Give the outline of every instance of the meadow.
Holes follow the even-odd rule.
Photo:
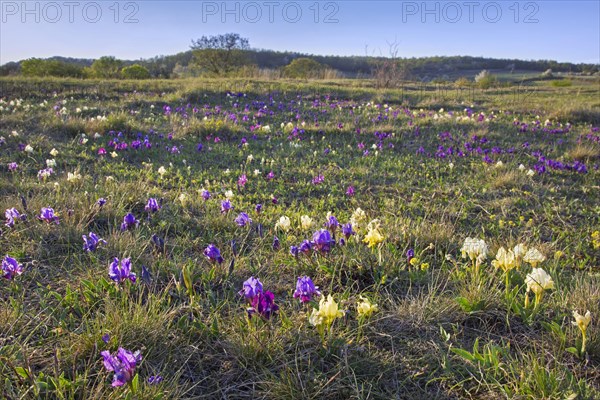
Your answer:
[[[304,82],[243,80],[113,81],[2,78],[0,88],[0,210],[6,210],[0,238],[0,394],[6,399],[162,399],[185,398],[256,399],[600,399],[600,108],[598,80],[575,79],[565,88],[543,81],[486,90],[408,83],[400,88],[382,90],[366,79]]]

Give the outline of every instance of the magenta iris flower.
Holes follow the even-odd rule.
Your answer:
[[[135,368],[141,362],[142,357],[139,351],[133,353],[120,347],[119,348],[115,356],[111,355],[109,351],[102,351],[101,353],[106,370],[114,372],[112,387],[119,387],[131,381],[135,374]]]
[[[109,275],[110,279],[118,283],[120,283],[127,279],[134,283],[136,282],[136,274],[131,271],[131,263],[129,258],[123,259],[119,266],[119,259],[115,257],[109,267]]]
[[[333,240],[329,231],[324,229],[321,229],[313,234],[313,241],[315,250],[321,253],[328,253],[331,249],[331,248],[336,242]]]
[[[146,206],[145,207],[145,211],[150,212],[156,212],[161,209],[161,207],[157,200],[154,198],[149,198]]]
[[[312,179],[312,184],[317,185],[323,182],[324,182],[324,175],[320,174],[318,175]]]
[[[17,260],[7,255],[2,261],[1,269],[2,268],[3,277],[11,281],[17,275],[21,275],[23,271],[22,264],[18,263]]]
[[[54,222],[59,225],[59,219],[55,214],[53,209],[48,207],[43,207],[41,210],[41,214],[37,218],[48,223],[50,223]]]
[[[136,227],[139,223],[138,219],[137,221],[134,215],[130,213],[129,213],[123,218],[123,222],[121,225],[121,231],[131,230],[132,229]]]
[[[236,219],[235,217],[235,221],[238,226],[243,227],[247,225],[251,224],[252,220],[248,215],[247,213],[243,212],[242,211]]]
[[[355,190],[353,186],[349,186],[346,191],[346,195],[350,197],[354,196],[355,192]]]
[[[268,175],[267,174],[267,179],[270,180],[275,178],[275,175],[273,171],[270,171]]]
[[[83,250],[87,251],[88,252],[92,252],[96,250],[99,244],[106,244],[107,242],[103,239],[99,238],[95,233],[91,232],[89,232],[89,237],[85,235],[82,236],[84,242],[83,246]]]
[[[217,262],[220,264],[224,261],[223,257],[222,257],[218,248],[212,244],[209,244],[206,249],[205,249],[203,254],[210,260],[213,262]]]
[[[321,292],[318,289],[314,284],[310,277],[306,276],[298,277],[297,282],[296,289],[293,295],[294,298],[299,298],[302,303],[309,302],[312,298],[312,296],[320,296]]]
[[[10,172],[13,172],[17,170],[18,168],[18,164],[16,162],[12,162],[8,164],[8,168]]]
[[[280,308],[274,303],[274,296],[272,292],[268,291],[264,292],[262,283],[257,278],[251,277],[243,283],[243,289],[238,293],[244,296],[251,306],[247,308],[248,316],[250,317],[256,313],[267,319]]]
[[[231,200],[226,199],[221,202],[221,213],[225,214],[226,213],[227,213],[234,208],[233,207],[230,201]]]
[[[249,317],[256,313],[265,318],[269,319],[272,314],[276,312],[279,308],[274,301],[274,295],[271,291],[267,291],[263,293],[260,293],[251,300],[251,305],[247,310]]]
[[[238,186],[244,187],[247,182],[247,176],[244,174],[243,174],[239,177],[238,182]]]
[[[250,300],[259,294],[263,292],[263,286],[259,279],[252,276],[250,278],[243,282],[243,289],[238,293],[243,296],[247,299]]]

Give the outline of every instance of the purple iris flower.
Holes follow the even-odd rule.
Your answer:
[[[102,341],[107,344],[109,343],[110,339],[110,335],[107,333],[102,336]]]
[[[150,376],[147,381],[149,385],[153,385],[158,384],[163,381],[163,377],[159,375],[155,375],[157,376]]]
[[[196,148],[198,152],[202,151],[203,147],[204,146],[200,143],[199,142]]]
[[[165,248],[165,244],[164,239],[159,236],[155,234],[154,233],[151,237],[151,239],[154,245],[158,251],[164,251]]]
[[[350,236],[355,234],[355,231],[354,231],[351,223],[347,223],[342,226],[342,232],[346,239],[349,239]]]
[[[246,299],[250,300],[259,294],[263,292],[263,286],[259,279],[252,277],[243,282],[243,289],[238,294],[243,295]]]
[[[206,202],[211,196],[211,195],[209,191],[207,190],[202,190],[201,196]]]
[[[304,253],[307,254],[312,250],[313,244],[313,243],[307,240],[304,240],[299,247],[299,251]]]
[[[59,218],[54,214],[54,210],[52,208],[46,207],[41,208],[41,213],[38,217],[38,219],[42,220],[48,223],[50,223],[54,222],[59,225]]]
[[[266,291],[265,293],[260,293],[252,299],[251,303],[251,307],[247,308],[248,315],[251,316],[256,313],[267,319],[269,319],[271,315],[277,311],[279,307],[275,304],[274,299],[274,295],[271,291]]]
[[[233,209],[233,207],[230,201],[231,200],[226,199],[221,202],[221,213],[225,214],[226,213]]]
[[[332,238],[330,232],[327,230],[323,229],[314,233],[312,237],[315,249],[321,253],[326,253],[330,251],[335,242]]]
[[[543,164],[537,163],[539,164],[534,165],[534,170],[540,175],[546,172],[546,169],[544,164]]]
[[[324,175],[320,174],[315,177],[313,177],[312,182],[312,184],[317,185],[325,181]]]
[[[19,219],[23,220],[25,219],[25,215],[20,214],[15,208],[9,208],[11,209],[6,209],[5,213],[6,221],[5,225],[10,228],[14,227],[15,219]]]
[[[96,203],[99,207],[101,207],[105,205],[107,201],[105,198],[99,198]]]
[[[103,239],[99,238],[95,233],[91,232],[89,232],[89,237],[85,235],[82,236],[84,242],[83,246],[83,250],[88,251],[86,252],[91,252],[96,250],[99,244],[106,244],[107,242]]]
[[[326,223],[325,222],[325,227],[329,230],[333,232],[340,226],[340,224],[336,217],[332,215],[328,217],[328,219]]]
[[[3,277],[9,280],[13,280],[16,275],[21,275],[23,271],[22,264],[19,264],[16,259],[6,255],[2,262],[1,268],[2,268]]]
[[[206,249],[205,249],[203,254],[212,261],[214,262],[218,262],[220,264],[224,261],[223,257],[222,257],[218,248],[212,244],[209,244]]]
[[[147,268],[143,265],[142,264],[142,269],[141,276],[142,282],[148,285],[150,284],[152,280],[152,276],[148,268]]]
[[[12,162],[8,164],[8,168],[10,172],[13,172],[17,170],[18,168],[18,164],[16,162]]]
[[[415,254],[413,249],[412,248],[408,250],[406,254],[407,258],[407,262],[410,262],[413,257],[414,259],[414,256]]]
[[[267,179],[270,180],[275,178],[275,175],[273,171],[270,171],[268,175],[267,174]]]
[[[124,231],[132,229],[136,227],[139,223],[138,219],[137,221],[134,215],[130,213],[129,213],[123,218],[123,222],[121,225],[121,231]]]
[[[53,168],[49,167],[38,171],[38,175],[37,175],[39,180],[43,180],[54,173]]]
[[[274,236],[272,247],[273,247],[273,250],[279,250],[280,246],[280,241],[278,237],[276,236]]]
[[[252,223],[252,219],[249,217],[247,213],[243,212],[242,211],[236,219],[235,217],[235,221],[238,226],[243,227]]]
[[[312,296],[320,296],[321,292],[318,289],[314,284],[310,277],[306,276],[298,277],[297,282],[296,289],[293,295],[294,299],[299,297],[302,303],[309,302],[312,298]]]
[[[255,210],[258,215],[262,210],[262,206],[263,208],[262,204],[258,203],[257,205],[256,203]]]
[[[350,186],[347,188],[346,195],[350,197],[354,196],[355,192],[355,190],[353,186]]]
[[[119,259],[115,257],[109,267],[109,275],[110,279],[118,283],[128,279],[135,284],[136,278],[136,274],[131,271],[131,263],[129,258],[124,258],[121,262],[119,267]]]
[[[132,380],[135,374],[135,369],[138,363],[141,361],[142,357],[139,351],[133,353],[120,347],[119,348],[116,355],[111,355],[109,351],[102,351],[101,354],[103,358],[104,367],[109,371],[113,371],[114,375],[112,385],[114,387],[122,386]]]
[[[161,207],[158,202],[155,198],[149,198],[146,206],[145,207],[145,211],[150,212],[157,212]]]
[[[296,257],[299,255],[299,251],[300,251],[298,246],[292,246],[294,245],[290,246],[290,254]]]

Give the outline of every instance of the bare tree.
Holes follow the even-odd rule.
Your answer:
[[[395,87],[400,84],[401,81],[408,78],[409,72],[404,65],[403,67],[398,57],[399,47],[399,42],[396,40],[392,41],[394,42],[386,41],[388,47],[388,57],[383,57],[383,54],[375,61],[373,69],[373,74],[378,88],[386,88]]]
[[[220,76],[225,75],[238,68],[247,64],[248,60],[246,52],[249,48],[249,40],[240,36],[239,34],[231,33],[212,36],[204,36],[192,42],[191,48],[194,52],[194,63],[198,65],[201,69],[205,70],[212,74]]]

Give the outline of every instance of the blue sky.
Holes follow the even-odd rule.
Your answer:
[[[293,1],[277,0],[228,2],[218,1],[89,1],[69,0],[21,2],[1,0],[0,5],[0,64],[32,57],[48,57],[56,55],[83,58],[95,58],[106,55],[132,60],[187,51],[192,39],[205,35],[235,32],[249,39],[252,47],[313,54],[362,55],[388,55],[388,42],[397,42],[399,57],[413,57],[443,55],[467,55],[499,58],[542,59],[575,62],[600,63],[600,1],[474,1]]]

